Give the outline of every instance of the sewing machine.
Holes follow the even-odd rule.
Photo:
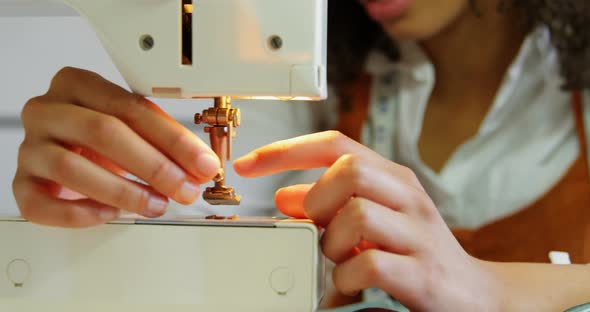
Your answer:
[[[308,221],[218,216],[207,218],[144,219],[122,219],[106,225],[82,230],[57,229],[35,225],[18,218],[0,220],[0,308],[12,311],[291,311],[296,312],[315,311],[323,293],[323,258],[319,249],[319,230]],[[213,106],[195,115],[195,124],[205,124],[212,148],[224,163],[231,158],[232,140],[240,123],[240,110],[232,105],[232,99],[320,100],[326,97],[326,54],[327,0],[64,0],[87,19],[131,89],[147,97],[166,98],[213,98]],[[210,205],[236,205],[240,203],[239,191],[226,184],[225,173],[223,168],[202,195]]]
[[[280,1],[258,0],[193,0],[154,0],[108,1],[64,0],[87,18],[97,33],[107,51],[133,91],[142,95],[163,98],[214,98],[214,106],[195,116],[195,122],[207,124],[206,130],[209,134],[212,147],[223,163],[231,158],[231,141],[235,135],[235,128],[240,125],[240,110],[231,106],[231,98],[251,99],[318,100],[325,98],[327,94],[326,76],[327,0]],[[206,201],[215,205],[238,205],[241,199],[231,187],[225,186],[225,176],[222,168],[215,180],[215,185],[204,192],[203,196]]]
[[[290,312],[315,311],[323,290],[323,259],[317,247],[319,236],[315,226],[304,221],[300,222],[250,218],[239,220],[212,220],[194,219],[172,220],[123,220],[95,228],[76,230],[52,228],[35,225],[19,219],[0,221],[0,306],[2,311],[17,311],[21,312],[50,311],[70,312],[79,311],[151,312],[170,311],[178,312],[211,311],[286,311]]]

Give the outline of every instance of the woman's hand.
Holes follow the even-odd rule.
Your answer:
[[[493,278],[479,261],[468,255],[456,240],[412,171],[385,159],[374,152],[337,132],[330,131],[275,143],[259,149],[234,162],[235,171],[244,176],[253,177],[277,173],[283,171],[330,167],[314,185],[299,185],[285,188],[278,191],[275,198],[277,207],[285,214],[301,218],[309,218],[326,228],[322,241],[322,248],[325,255],[337,264],[332,274],[335,286],[343,294],[353,295],[366,288],[379,288],[389,293],[413,311],[479,311],[492,310],[496,286]]]
[[[107,222],[116,218],[121,210],[137,213],[147,217],[157,217],[165,212],[169,198],[184,204],[193,203],[200,195],[199,186],[216,175],[220,165],[219,159],[207,145],[148,100],[107,81],[95,73],[75,68],[63,68],[53,79],[47,94],[28,100],[21,114],[26,136],[19,151],[17,172],[13,182],[13,191],[23,217],[36,223],[67,227],[87,227]],[[131,181],[124,177],[130,173],[144,181],[147,185]]]

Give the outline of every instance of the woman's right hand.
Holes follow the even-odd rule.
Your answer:
[[[64,68],[56,74],[47,93],[29,100],[24,107],[21,115],[26,137],[19,148],[18,167],[13,183],[13,191],[22,216],[33,222],[52,226],[73,227],[87,227],[104,223],[117,218],[121,210],[132,212],[148,217],[159,217],[166,211],[169,198],[183,204],[190,204],[200,196],[199,185],[211,180],[218,172],[220,161],[213,151],[193,133],[175,121],[154,104],[143,97],[133,94],[92,72],[74,68]],[[147,185],[126,179],[129,173],[145,181]]]

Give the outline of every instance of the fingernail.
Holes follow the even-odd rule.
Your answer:
[[[165,213],[165,211],[168,205],[168,201],[164,198],[162,198],[158,196],[152,196],[149,201],[147,209],[148,217],[156,217],[160,216]]]
[[[117,219],[119,216],[120,211],[118,209],[110,208],[101,208],[99,211],[99,218],[102,220],[107,221],[111,221]]]
[[[198,185],[190,181],[186,181],[182,186],[177,192],[176,197],[179,202],[184,203],[190,203],[194,201],[199,195],[200,190]]]
[[[257,160],[257,154],[253,153],[250,153],[234,161],[234,167],[235,169],[240,171],[241,172],[246,172],[252,169],[254,166]]]
[[[221,166],[219,158],[215,155],[207,153],[203,153],[198,156],[197,160],[197,169],[202,177],[207,177],[205,178],[213,177],[217,174],[220,167]]]

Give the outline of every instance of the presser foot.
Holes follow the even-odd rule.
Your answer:
[[[241,201],[240,196],[235,194],[234,189],[229,187],[224,187],[220,188],[214,187],[208,187],[203,194],[203,199],[207,202],[212,205],[239,205]]]

